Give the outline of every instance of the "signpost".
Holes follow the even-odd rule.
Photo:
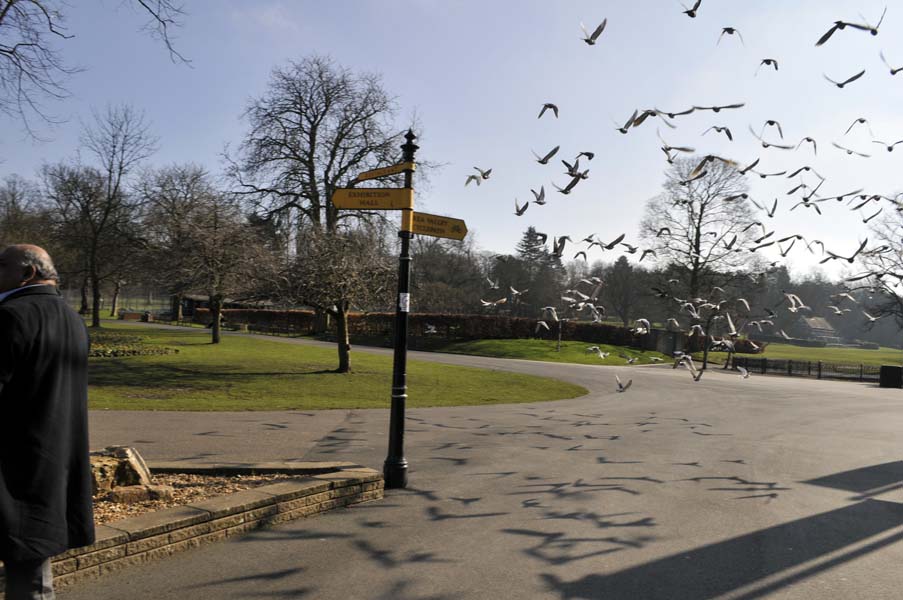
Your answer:
[[[464,220],[418,212],[414,212],[413,217],[413,232],[416,234],[446,238],[456,240],[463,240],[467,233],[467,228]]]
[[[333,205],[340,209],[377,210],[386,210],[413,209],[414,190],[409,188],[375,188],[367,189],[341,188],[335,190],[332,199]]]
[[[398,286],[394,339],[393,381],[392,386],[388,453],[384,463],[384,486],[390,489],[406,487],[408,463],[404,455],[404,430],[407,393],[406,382],[406,362],[408,315],[410,308],[409,282],[411,261],[410,250],[410,241],[413,237],[413,204],[402,212],[400,234],[401,248],[399,259]],[[403,159],[406,163],[413,163],[415,151],[419,148],[414,142],[416,137],[410,129],[405,135],[406,143],[402,145]],[[413,202],[412,179],[413,169],[406,169],[404,173],[404,188],[411,190],[411,198]]]
[[[406,373],[408,314],[410,310],[410,271],[412,259],[410,255],[410,240],[417,234],[462,240],[468,231],[463,220],[440,216],[414,212],[414,191],[412,187],[412,176],[415,169],[414,156],[419,147],[413,143],[416,137],[410,129],[405,136],[406,143],[401,146],[404,161],[398,164],[361,173],[350,184],[404,172],[404,188],[346,188],[336,189],[332,197],[332,205],[338,209],[367,210],[402,210],[400,232],[401,246],[399,259],[398,288],[394,334],[394,353],[388,452],[384,465],[384,480],[386,488],[406,488],[408,463],[404,455],[404,431],[407,394]]]

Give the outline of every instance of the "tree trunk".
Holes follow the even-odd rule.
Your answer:
[[[348,324],[348,301],[342,300],[336,303],[338,310],[336,317],[336,327],[339,365],[337,369],[338,373],[347,373],[351,371],[350,362],[350,344]]]
[[[102,298],[99,279],[96,274],[92,272],[91,276],[92,294],[92,302],[91,315],[92,313],[91,327],[96,328],[101,328],[100,320],[101,302]]]
[[[171,295],[171,307],[170,311],[172,315],[173,320],[178,322],[182,321],[183,317],[182,297],[182,293]]]
[[[704,328],[705,334],[703,341],[704,345],[703,354],[703,360],[701,370],[705,370],[707,367],[707,360],[712,338],[711,334],[711,330],[714,314],[714,313],[707,318]]]
[[[322,309],[318,308],[315,310],[314,329],[314,334],[316,335],[323,334],[329,331],[330,327],[330,313]]]
[[[88,276],[84,275],[81,287],[81,303],[79,311],[79,314],[83,315],[87,315],[89,312],[88,287]]]
[[[211,314],[213,319],[211,325],[212,337],[211,344],[219,344],[221,341],[221,314],[223,301],[221,297],[210,295],[210,306]]]
[[[690,280],[688,291],[689,300],[691,301],[698,297],[699,279],[699,270],[695,264],[691,267]]]
[[[733,354],[732,352],[728,352],[723,367],[724,370],[727,370],[729,368]]]
[[[118,310],[118,305],[123,281],[116,280],[114,291],[111,302],[111,306],[110,317],[116,317]]]
[[[694,240],[692,250],[695,256],[692,260],[692,269],[690,281],[690,291],[689,295],[690,301],[699,296],[700,275],[703,265],[700,263],[701,249],[703,218],[706,207],[704,203],[700,203],[698,219],[695,224]],[[709,329],[706,329],[707,334]]]

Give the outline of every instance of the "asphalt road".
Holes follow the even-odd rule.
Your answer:
[[[719,371],[708,372],[697,385],[686,372],[663,367],[599,367],[411,353],[411,357],[556,377],[585,386],[591,393],[578,399],[538,404],[408,410],[406,447],[410,484],[406,490],[388,490],[385,499],[268,529],[81,584],[58,595],[64,600],[224,598],[382,598],[396,600],[517,598],[698,599],[722,598],[875,599],[903,598],[903,463],[900,459],[899,433],[903,427],[903,392],[865,384],[754,376],[747,380]],[[210,413],[95,412],[91,417],[92,445],[133,444],[149,459],[212,462],[250,462],[280,460],[351,460],[380,470],[386,453],[388,414],[384,409],[322,412]],[[626,393],[615,393],[615,373],[634,382]]]

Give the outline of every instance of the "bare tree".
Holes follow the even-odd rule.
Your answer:
[[[174,298],[175,319],[181,318],[181,295],[193,290],[206,291],[212,316],[212,343],[221,343],[221,319],[222,309],[227,298],[244,298],[252,295],[260,272],[266,272],[271,259],[261,228],[249,223],[236,197],[217,190],[208,173],[198,165],[185,164],[145,171],[137,188],[143,203],[141,223],[143,248],[143,268],[155,283],[165,286]]]
[[[98,160],[100,172],[104,175],[105,184],[104,195],[109,203],[122,198],[128,177],[138,165],[156,151],[157,139],[152,135],[142,113],[128,105],[107,106],[103,113],[94,110],[92,125],[85,125],[81,139],[82,146]]]
[[[379,232],[364,227],[331,235],[313,226],[301,232],[299,242],[306,250],[283,263],[269,278],[269,297],[276,297],[284,301],[311,306],[334,317],[338,347],[338,373],[351,371],[348,314],[352,308],[386,308],[391,305],[395,261],[381,244]]]
[[[65,27],[65,10],[70,7],[62,0],[0,0],[0,111],[14,118],[19,118],[29,133],[36,137],[28,119],[35,114],[42,120],[53,121],[43,105],[46,100],[62,99],[69,95],[65,84],[68,77],[78,72],[79,68],[68,65],[59,46],[61,42],[72,38]],[[173,61],[188,62],[174,49],[172,31],[179,26],[184,13],[181,4],[173,0],[128,0],[150,18],[143,28],[166,45]]]
[[[664,193],[647,202],[645,215],[641,223],[641,236],[656,252],[659,260],[671,263],[680,274],[690,298],[695,297],[720,274],[728,273],[746,264],[750,254],[745,248],[760,230],[746,228],[754,219],[743,195],[747,189],[744,177],[735,167],[717,160],[709,162],[705,167],[706,174],[701,178],[687,182],[700,159],[685,158],[676,160],[666,175]]]
[[[186,164],[145,171],[138,186],[138,192],[143,200],[142,231],[145,246],[143,270],[156,284],[164,286],[171,295],[174,320],[181,320],[182,296],[190,291],[195,282],[189,264],[196,234],[194,229],[198,213],[217,195],[205,169],[197,165]]]
[[[43,205],[38,186],[20,176],[12,174],[0,181],[0,246],[9,243],[26,242],[47,246],[49,241],[48,228],[49,216]]]
[[[861,300],[870,299],[869,314],[874,320],[866,318],[859,307],[853,307],[859,313],[858,318],[869,330],[879,318],[892,317],[899,328],[903,329],[903,236],[903,213],[893,210],[881,219],[870,225],[871,233],[870,237],[878,242],[858,254],[857,261],[862,270],[849,278],[849,282],[855,284],[850,291]],[[869,294],[855,294],[863,289]],[[838,297],[838,304],[843,303],[843,298]],[[845,303],[845,307],[850,308],[852,303]]]
[[[402,134],[393,124],[396,111],[394,99],[384,90],[380,76],[373,74],[355,74],[337,65],[328,57],[314,56],[273,70],[267,92],[261,97],[251,101],[245,113],[251,128],[242,142],[238,162],[230,161],[230,174],[240,194],[251,199],[264,215],[289,214],[334,234],[341,220],[359,216],[358,211],[341,213],[331,203],[332,191],[346,184],[361,171],[392,164],[399,159]]]
[[[101,283],[113,276],[120,280],[125,267],[122,263],[131,256],[123,251],[123,246],[134,245],[137,241],[134,229],[135,218],[141,199],[127,193],[128,178],[141,162],[156,150],[156,140],[149,132],[149,127],[143,116],[127,104],[116,107],[108,106],[103,113],[94,111],[94,125],[85,125],[81,141],[86,150],[97,159],[98,167],[68,172],[83,180],[81,184],[69,188],[79,192],[73,195],[55,195],[57,203],[76,202],[65,209],[69,219],[82,219],[81,231],[88,234],[85,247],[87,275],[92,287],[92,327],[100,327]]]
[[[412,274],[412,296],[416,299],[419,312],[470,313],[478,306],[480,297],[486,285],[485,277],[477,254],[470,240],[463,242],[423,236],[418,236],[412,241],[413,253],[416,258]]]
[[[348,255],[359,236],[358,225],[383,219],[383,214],[358,211],[339,211],[332,203],[333,191],[339,187],[348,186],[359,172],[398,163],[403,133],[394,123],[397,110],[395,102],[385,89],[379,75],[369,73],[357,74],[337,65],[329,58],[315,55],[273,70],[266,93],[250,102],[245,113],[250,128],[241,145],[237,159],[226,157],[236,193],[251,201],[260,217],[292,232],[296,244],[287,253],[298,255],[294,265],[300,273],[286,278],[306,284],[297,295],[320,310],[335,313],[339,329],[339,371],[348,371],[347,309],[360,293],[359,286],[364,279],[377,277],[354,269],[369,255],[380,255],[376,248],[354,252],[355,259],[350,263]],[[389,183],[401,183],[399,175],[389,179]],[[389,274],[379,285],[388,285],[392,278]],[[316,282],[305,274],[316,276]]]
[[[108,108],[104,114],[96,113],[94,125],[85,127],[82,143],[98,161],[99,167],[63,163],[45,166],[42,172],[46,196],[55,205],[55,235],[60,245],[67,249],[72,258],[73,272],[76,264],[93,293],[91,307],[93,327],[100,327],[100,314],[102,302],[102,284],[111,279],[120,280],[136,254],[127,250],[137,245],[136,219],[141,200],[127,192],[128,178],[137,165],[153,151],[155,142],[149,134],[142,117],[131,108],[125,107]]]
[[[257,270],[266,258],[260,254],[263,247],[257,238],[256,232],[247,222],[236,199],[232,195],[218,194],[198,196],[198,201],[189,215],[191,239],[187,242],[191,249],[178,264],[178,270],[174,269],[176,278],[207,292],[212,318],[212,343],[216,344],[221,342],[221,311],[228,296],[241,297],[254,288]]]
[[[54,204],[54,235],[56,245],[65,249],[68,258],[67,269],[72,275],[79,274],[84,278],[83,289],[90,285],[93,293],[91,305],[92,327],[100,327],[100,314],[102,303],[102,284],[113,277],[117,277],[127,268],[123,265],[133,254],[129,249],[135,242],[135,205],[121,194],[110,198],[106,192],[107,187],[105,174],[96,168],[61,163],[44,167],[42,172],[46,197]]]

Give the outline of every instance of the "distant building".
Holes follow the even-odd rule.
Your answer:
[[[195,309],[200,308],[209,308],[209,296],[201,294],[184,294],[181,296],[182,306],[182,313],[184,317],[189,317],[194,315]],[[269,301],[242,301],[226,298],[223,303],[223,309],[258,308],[260,309],[273,308],[273,303]]]
[[[821,317],[809,317],[801,316],[792,328],[792,334],[796,337],[809,340],[822,341],[831,344],[838,344],[843,342],[837,332],[825,318]]]

